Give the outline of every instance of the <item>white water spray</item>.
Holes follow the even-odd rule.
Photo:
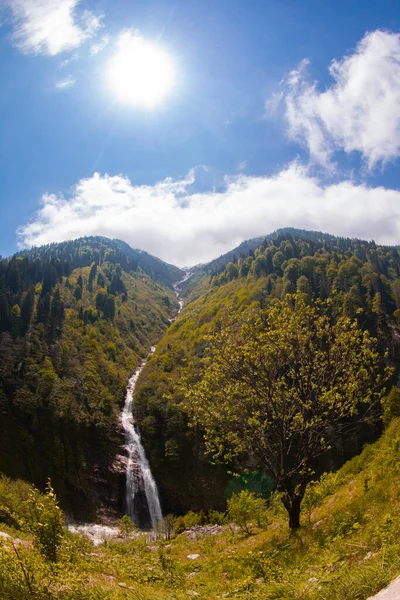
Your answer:
[[[125,433],[125,445],[128,455],[128,461],[126,471],[126,496],[127,512],[132,521],[134,518],[135,497],[140,489],[144,491],[146,498],[152,527],[154,528],[157,522],[161,521],[163,518],[156,484],[151,472],[150,468],[132,412],[133,400],[133,395],[138,378],[148,359],[152,355],[155,350],[155,346],[153,346],[149,355],[140,365],[128,382],[127,390],[124,407],[121,417],[122,421],[122,425]]]

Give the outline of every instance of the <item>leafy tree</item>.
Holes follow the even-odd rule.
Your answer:
[[[101,288],[100,288],[97,293],[95,301],[96,307],[98,310],[102,310],[104,306],[105,302],[107,298],[107,293],[105,289]]]
[[[104,303],[103,310],[105,318],[106,318],[112,321],[114,319],[115,315],[116,308],[115,303],[115,297],[112,295],[108,296]]]
[[[82,299],[82,290],[81,286],[77,285],[74,292],[74,296],[76,299],[78,301]]]
[[[252,522],[260,523],[266,510],[266,503],[264,499],[247,490],[242,490],[240,493],[232,495],[227,504],[228,506],[228,518],[235,523],[246,535],[250,535]]]
[[[289,526],[296,529],[300,524],[300,506],[308,483],[317,478],[321,471],[323,459],[336,436],[342,435],[370,412],[372,403],[380,397],[384,378],[389,374],[382,369],[375,339],[358,328],[357,323],[346,317],[332,318],[329,302],[318,301],[313,305],[308,305],[303,295],[291,296],[262,311],[250,310],[243,316],[232,313],[220,330],[207,338],[210,344],[200,381],[191,380],[189,371],[183,381],[182,388],[186,399],[185,406],[192,419],[204,428],[206,448],[217,458],[229,461],[238,456],[244,458],[250,454],[252,460],[273,476],[277,490],[282,493],[282,500],[289,516]]]
[[[387,396],[382,399],[383,411],[383,422],[386,428],[389,425],[392,419],[400,416],[400,390],[397,386],[393,386],[391,390]]]
[[[14,339],[15,339],[21,336],[22,330],[22,325],[23,325],[21,317],[21,310],[20,308],[17,304],[12,307],[11,312],[11,320],[12,334]]]
[[[46,488],[46,495],[39,498],[34,489],[30,493],[29,498],[26,502],[29,514],[29,518],[27,524],[34,536],[35,544],[43,555],[51,562],[56,562],[58,555],[58,551],[64,535],[64,523],[62,513],[50,481],[48,481]]]
[[[24,334],[28,331],[34,306],[34,288],[30,288],[25,296],[21,306],[21,317],[23,324],[23,332]]]

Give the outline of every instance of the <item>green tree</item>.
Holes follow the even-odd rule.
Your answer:
[[[11,312],[11,320],[12,334],[14,339],[15,339],[21,336],[22,332],[23,324],[21,317],[21,311],[20,307],[16,304],[12,307]]]
[[[375,340],[347,317],[332,318],[329,303],[319,301],[309,306],[302,295],[288,297],[264,310],[250,310],[243,316],[232,313],[219,330],[208,338],[210,344],[201,377],[198,381],[187,372],[182,384],[186,408],[192,420],[204,427],[206,448],[217,458],[231,462],[233,458],[248,456],[272,476],[289,516],[289,527],[299,528],[301,502],[308,483],[317,478],[320,473],[324,455],[330,449],[333,439],[367,414],[372,403],[380,398],[384,379],[389,373],[382,368]]]
[[[228,518],[235,523],[246,535],[250,535],[251,531],[251,524],[255,522],[260,523],[263,519],[263,514],[265,513],[267,506],[265,500],[248,490],[243,490],[237,494],[233,494],[227,503],[228,507]]]
[[[104,301],[103,311],[105,318],[106,318],[112,321],[114,319],[115,315],[116,308],[115,303],[115,298],[113,295],[109,295],[111,296],[108,296],[105,302]]]
[[[107,298],[107,293],[105,289],[101,288],[100,288],[97,293],[95,301],[96,307],[98,310],[102,310],[104,306],[105,302]]]

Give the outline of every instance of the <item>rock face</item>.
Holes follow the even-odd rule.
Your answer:
[[[369,598],[368,600],[400,600],[400,575],[386,588],[374,596]]]

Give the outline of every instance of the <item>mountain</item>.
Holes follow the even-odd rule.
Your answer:
[[[400,335],[400,249],[368,242],[289,228],[247,242],[206,265],[197,265],[180,288],[186,305],[172,324],[179,306],[172,286],[189,274],[118,240],[92,237],[26,250],[0,263],[0,472],[33,481],[43,489],[49,475],[64,508],[77,517],[94,518],[101,507],[119,514],[123,513],[124,470],[115,463],[115,456],[124,452],[119,416],[128,378],[155,342],[158,347],[141,373],[135,392],[134,411],[161,496],[164,513],[224,507],[226,495],[238,484],[229,472],[251,468],[251,464],[216,465],[206,456],[201,428],[189,428],[178,386],[184,370],[188,369],[194,381],[200,377],[203,357],[208,344],[207,336],[226,316],[226,304],[239,313],[250,307],[264,307],[297,291],[313,299],[330,299],[335,314],[346,314],[378,338],[381,355],[387,350],[387,362],[394,367],[393,383],[399,375]],[[330,457],[332,466],[359,451],[365,442],[375,439],[380,433],[380,421],[359,430],[351,443],[339,439],[337,455]],[[257,482],[264,475],[255,473]]]
[[[110,239],[100,236],[90,236],[64,242],[50,244],[21,251],[14,257],[27,257],[33,260],[37,258],[44,261],[54,260],[58,259],[67,261],[71,268],[89,266],[94,262],[98,263],[108,261],[119,264],[127,271],[140,269],[152,279],[169,287],[182,277],[182,270],[159,259],[142,250],[133,249],[126,243],[117,239]]]
[[[119,417],[128,378],[163,334],[178,309],[178,302],[172,288],[174,282],[182,278],[182,271],[144,252],[132,249],[124,242],[98,237],[89,237],[21,252],[9,259],[0,261],[0,471],[7,475],[30,480],[43,489],[50,476],[64,509],[78,518],[93,518],[101,505],[121,513],[124,482],[114,464],[115,456],[121,452],[123,440]]]
[[[392,383],[396,382],[399,373],[400,341],[400,252],[398,248],[382,246],[367,241],[337,237],[322,233],[284,228],[260,240],[252,240],[209,264],[197,267],[192,277],[182,285],[186,306],[158,344],[157,349],[139,378],[134,405],[135,413],[164,504],[172,512],[224,507],[227,490],[235,485],[235,480],[230,481],[229,471],[250,468],[249,464],[235,464],[224,468],[213,464],[204,451],[202,432],[189,427],[181,404],[183,400],[179,393],[179,382],[184,371],[189,372],[194,381],[200,377],[203,357],[208,344],[207,336],[226,318],[226,305],[239,314],[249,307],[266,307],[289,294],[301,292],[311,299],[330,299],[335,314],[348,316],[378,339],[381,354],[388,352],[387,361],[394,369]],[[364,443],[377,437],[381,429],[378,417],[372,426],[360,428],[352,441],[338,440],[337,454],[330,456],[331,465],[340,465],[343,460],[360,451]]]

